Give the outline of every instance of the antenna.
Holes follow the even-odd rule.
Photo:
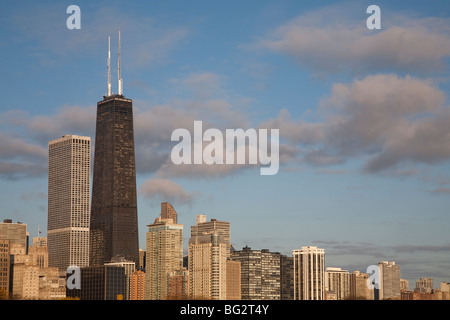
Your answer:
[[[108,96],[111,96],[111,81],[110,64],[110,56],[111,58],[110,51],[110,38],[108,35],[108,59],[107,63],[108,69],[108,84],[107,82],[108,90]]]
[[[118,94],[121,95],[123,94],[123,85],[121,77],[121,46],[120,29],[120,25],[119,28],[119,34],[118,53]]]

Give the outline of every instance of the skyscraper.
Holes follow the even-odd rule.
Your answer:
[[[313,246],[307,246],[297,250],[293,250],[294,270],[294,300],[324,300],[325,283],[324,270],[324,256],[325,254],[324,250]]]
[[[188,248],[189,252],[189,292],[192,298],[197,299],[206,299],[223,300],[227,298],[226,291],[226,268],[228,243],[217,229],[213,231],[205,233],[201,235],[191,235]]]
[[[326,292],[334,293],[337,300],[347,300],[350,296],[350,274],[347,270],[343,270],[340,268],[331,267],[327,267],[325,273],[325,288]]]
[[[241,296],[243,300],[281,300],[281,295],[280,252],[271,252],[267,249],[257,250],[253,250],[247,246],[241,250],[232,252],[232,259],[241,263]]]
[[[119,31],[118,87],[118,94],[111,94],[109,61],[110,55],[108,51],[108,93],[97,105],[96,131],[92,195],[90,241],[90,265],[101,265],[110,261],[116,255],[139,264],[138,231],[135,156],[132,100],[125,98],[122,91],[123,86],[120,71],[120,29]]]
[[[378,290],[378,299],[381,300],[396,299],[400,299],[400,267],[393,261],[381,261],[378,265],[380,272],[380,286]]]
[[[166,299],[169,293],[168,280],[169,273],[182,269],[183,261],[183,225],[179,224],[174,224],[171,219],[164,220],[158,217],[153,224],[148,226],[148,231],[146,235],[146,272],[145,297],[149,300],[161,300]]]
[[[76,265],[80,267],[89,266],[89,229],[90,217],[89,213],[90,207],[89,199],[90,195],[90,179],[91,141],[89,137],[74,135],[65,135],[60,138],[49,142],[48,194],[48,221],[47,234],[49,267],[57,267],[65,270],[69,265]]]
[[[230,240],[230,222],[223,221],[219,221],[216,219],[211,219],[210,221],[206,221],[206,215],[197,215],[196,220],[196,225],[191,227],[191,236],[195,236],[200,235],[211,232],[217,230],[221,236],[222,236],[223,240],[227,242],[227,258],[231,257],[230,256],[231,245]]]

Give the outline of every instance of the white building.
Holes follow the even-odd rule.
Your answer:
[[[325,296],[325,271],[324,267],[325,253],[325,249],[320,249],[314,246],[306,246],[297,250],[293,250],[294,269],[294,300],[324,300]]]
[[[71,135],[64,135],[63,137],[49,142],[48,194],[48,225],[47,229],[48,239],[49,267],[57,267],[65,270],[68,266],[73,265],[84,267],[89,265],[89,235],[90,213],[90,179],[91,157],[91,142],[90,137]]]

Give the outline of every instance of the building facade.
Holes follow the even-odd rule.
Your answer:
[[[336,300],[347,300],[350,296],[350,275],[348,271],[340,268],[331,267],[327,267],[325,273],[325,289],[327,293],[334,292],[336,296]]]
[[[395,300],[400,299],[400,269],[399,265],[396,265],[394,261],[382,261],[378,263],[380,279],[380,283],[378,291],[378,300]]]
[[[159,217],[154,223],[148,226],[148,231],[146,235],[146,299],[151,300],[165,300],[168,294],[168,274],[175,271],[182,269],[183,261],[183,225],[179,224],[174,224],[172,219],[164,220]]]
[[[369,278],[368,274],[360,272],[356,270],[350,275],[350,300],[374,300],[374,289],[369,288],[368,284]]]
[[[60,138],[49,142],[48,193],[48,220],[47,229],[49,260],[49,266],[64,269],[72,265],[83,267],[89,265],[89,236],[90,214],[90,185],[91,141],[89,137],[74,135],[65,135]]]
[[[253,250],[247,246],[240,251],[232,251],[232,259],[241,263],[241,296],[243,300],[281,300],[281,286],[280,263],[280,253],[276,252],[271,252],[267,249],[259,250]]]
[[[190,294],[193,299],[206,299],[223,300],[227,298],[226,291],[226,270],[227,254],[229,247],[229,242],[225,240],[218,230],[214,230],[213,232],[205,233],[201,235],[191,235],[188,246],[189,257],[188,261],[189,267],[189,290]]]
[[[294,272],[294,300],[324,300],[325,296],[325,271],[324,267],[325,257],[325,250],[312,246],[306,246],[299,249],[293,250]]]

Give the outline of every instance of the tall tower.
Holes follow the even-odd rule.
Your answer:
[[[325,273],[324,268],[325,250],[312,246],[307,246],[297,250],[293,250],[294,270],[294,300],[324,300],[325,296]]]
[[[122,90],[122,80],[120,74],[120,29],[119,32],[119,45],[118,76],[119,94],[109,94],[97,103],[96,131],[92,195],[90,235],[90,265],[100,265],[110,262],[113,257],[119,256],[139,264],[137,202],[133,115],[132,100],[124,97]],[[110,55],[108,51],[108,74],[110,74],[109,65]]]
[[[146,235],[146,269],[149,272],[146,272],[145,297],[149,300],[162,300],[167,299],[169,292],[169,288],[168,281],[170,272],[181,271],[183,264],[183,225],[173,223],[171,219],[163,219],[158,217],[153,224],[148,225],[148,231]]]
[[[90,193],[90,177],[91,143],[90,137],[71,135],[64,135],[63,137],[49,142],[48,204],[48,249],[49,267],[57,267],[65,270],[69,265],[76,265],[80,267],[89,266],[89,226],[90,220],[89,213],[90,205],[89,201]]]

